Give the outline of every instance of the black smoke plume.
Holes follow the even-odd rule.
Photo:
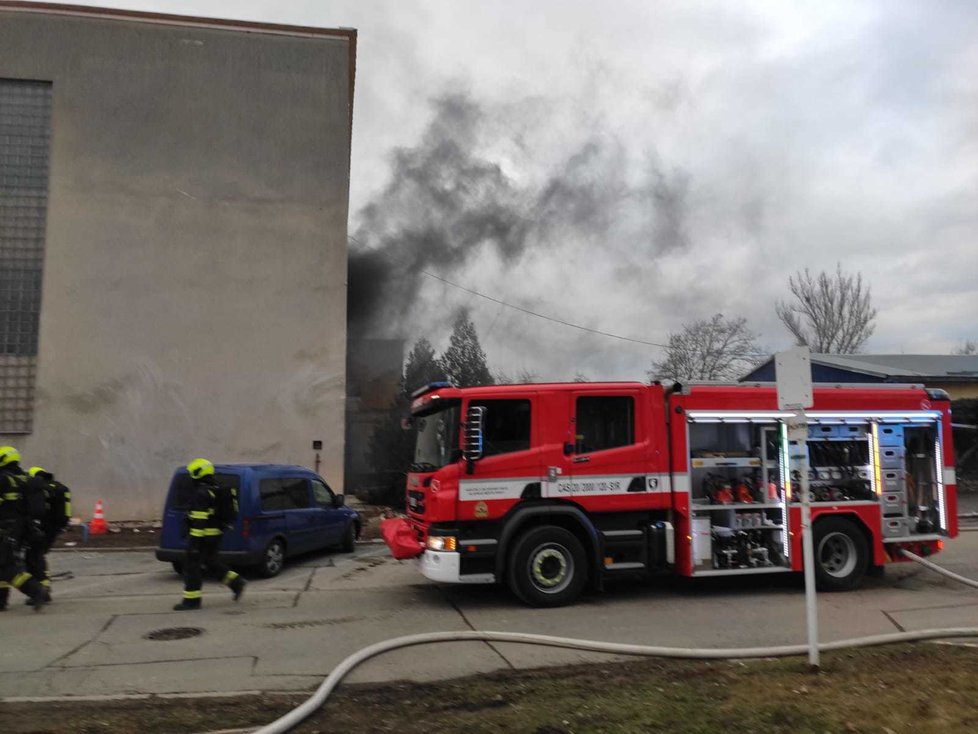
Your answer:
[[[644,257],[690,246],[685,223],[689,178],[681,171],[666,175],[655,165],[639,184],[628,182],[626,148],[611,133],[589,130],[566,145],[569,152],[550,165],[550,172],[521,183],[505,172],[499,144],[504,142],[530,160],[516,161],[516,167],[535,168],[546,164],[533,160],[533,144],[520,146],[519,104],[509,104],[504,111],[478,104],[467,93],[452,92],[432,100],[432,119],[416,146],[393,151],[389,181],[379,195],[359,212],[357,229],[351,240],[349,267],[349,317],[351,334],[378,338],[400,336],[409,329],[425,271],[454,280],[485,250],[491,247],[507,267],[514,267],[530,247],[558,247],[571,240],[588,242],[597,255],[631,258],[637,252]],[[534,140],[547,140],[549,132],[538,127],[528,136]]]

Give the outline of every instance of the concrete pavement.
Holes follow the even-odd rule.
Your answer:
[[[276,579],[252,581],[242,601],[235,605],[224,586],[206,584],[203,611],[170,612],[181,593],[180,578],[148,552],[62,552],[51,554],[52,572],[71,576],[55,580],[55,602],[38,615],[17,604],[0,616],[0,697],[115,695],[309,689],[346,656],[374,642],[418,632],[473,629],[524,632],[671,646],[720,647],[796,644],[805,641],[803,588],[794,576],[769,576],[684,583],[680,580],[620,583],[574,606],[547,611],[520,606],[505,590],[491,587],[438,587],[421,578],[411,562],[395,562],[382,545],[362,545],[355,554],[314,555],[290,566]],[[978,593],[914,565],[890,566],[884,578],[869,578],[859,592],[819,595],[820,635],[825,640],[924,628],[978,625]],[[608,656],[512,644],[454,643],[404,649],[370,661],[351,675],[349,681],[434,680],[500,669],[605,660]],[[978,579],[978,533],[970,532],[953,541],[936,560],[945,568]],[[153,640],[148,635],[189,626],[200,632],[186,639]]]

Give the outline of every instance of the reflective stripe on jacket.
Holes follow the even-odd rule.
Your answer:
[[[217,499],[214,489],[203,481],[197,481],[195,485],[193,500],[187,514],[189,536],[199,538],[217,536],[222,535],[222,528],[217,525],[216,517]]]

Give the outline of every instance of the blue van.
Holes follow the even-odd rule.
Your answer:
[[[237,492],[239,511],[233,528],[222,536],[220,556],[225,563],[235,568],[254,567],[262,576],[271,577],[280,573],[286,558],[324,548],[335,547],[351,553],[362,528],[359,513],[344,505],[344,496],[333,492],[321,477],[306,468],[286,465],[247,465],[215,464],[215,481],[222,486],[234,488]],[[182,536],[184,519],[193,491],[192,481],[185,467],[176,471],[171,481],[164,509],[160,544],[155,553],[158,560],[172,563],[176,572],[181,572],[187,540]]]

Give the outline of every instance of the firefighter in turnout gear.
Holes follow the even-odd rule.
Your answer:
[[[44,509],[43,492],[37,482],[24,473],[19,464],[20,458],[19,452],[11,446],[2,446],[0,450],[0,610],[6,609],[10,587],[17,589],[34,601],[34,611],[39,611],[42,604],[50,600],[47,591],[21,564],[20,555],[25,544],[43,538],[42,522]]]
[[[219,487],[214,478],[214,465],[206,459],[199,458],[190,462],[187,468],[193,483],[193,490],[185,521],[188,538],[184,567],[184,577],[185,587],[182,601],[173,608],[178,611],[200,609],[202,594],[203,567],[231,589],[235,602],[240,598],[246,584],[245,580],[220,562],[218,552],[223,530],[234,521],[236,500],[230,490]]]
[[[39,486],[43,486],[44,500],[44,515],[42,520],[43,538],[28,544],[25,554],[25,569],[43,586],[50,596],[51,583],[47,570],[46,556],[59,533],[68,526],[71,516],[71,491],[63,484],[55,480],[54,475],[42,468],[35,466],[28,470],[29,476],[35,479]],[[27,604],[32,605],[34,600],[28,599]]]

